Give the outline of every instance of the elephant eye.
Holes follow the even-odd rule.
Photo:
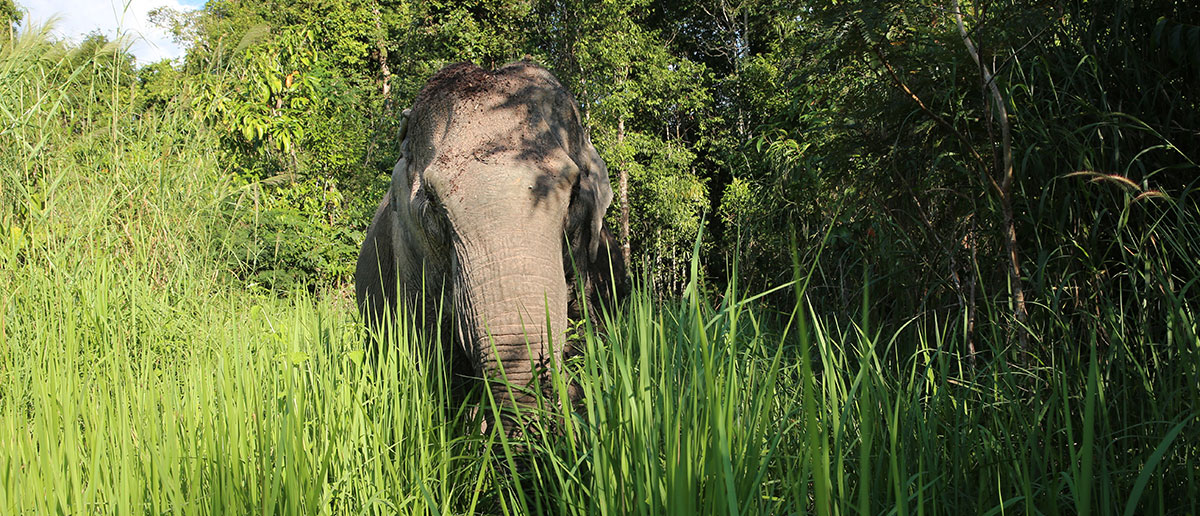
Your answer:
[[[446,217],[446,210],[445,206],[437,194],[437,192],[431,189],[427,189],[426,202],[426,207],[429,212],[428,215],[431,215],[439,217]]]
[[[423,193],[418,214],[426,231],[432,234],[442,234],[445,225],[448,221],[448,216],[446,208],[435,190],[426,185],[422,187]]]

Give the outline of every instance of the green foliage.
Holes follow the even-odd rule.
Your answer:
[[[701,216],[708,207],[706,183],[696,176],[692,167],[695,157],[686,146],[638,133],[626,135],[626,147],[639,150],[629,158],[616,160],[628,168],[629,177],[631,218],[630,224],[631,242],[636,245],[643,261],[655,270],[654,279],[662,289],[672,292],[682,291],[686,283],[686,273],[690,264],[691,252],[686,242],[694,242],[701,229]],[[617,211],[613,209],[608,218],[610,227],[617,227]]]
[[[197,42],[189,56],[189,66],[224,71],[196,76],[201,84],[199,103],[204,106],[210,123],[222,136],[222,157],[255,197],[253,215],[243,214],[244,198],[229,201],[234,208],[225,218],[229,228],[222,248],[234,276],[286,292],[294,284],[310,288],[331,286],[348,280],[356,252],[352,251],[373,210],[361,208],[362,201],[343,202],[342,190],[365,196],[372,192],[382,164],[371,160],[373,130],[387,132],[391,124],[378,124],[365,114],[376,104],[369,89],[344,67],[361,65],[347,56],[362,49],[342,42],[328,48],[328,31],[338,31],[353,20],[361,21],[362,7],[350,14],[336,10],[347,5],[328,5],[334,11],[306,15],[311,24],[292,24],[273,28],[266,20],[293,20],[298,14],[294,9],[260,10],[260,6],[217,3],[207,6],[212,15],[187,22],[201,25],[196,31]],[[222,41],[230,28],[243,30],[233,51],[223,50]]]
[[[296,33],[286,33],[244,50],[243,65],[235,74],[206,82],[201,103],[210,107],[208,114],[219,129],[226,132],[234,163],[250,165],[252,176],[263,176],[263,172],[254,170],[263,161],[269,162],[282,160],[284,156],[292,153],[294,145],[303,140],[305,132],[304,117],[311,112],[320,93],[319,85],[323,74],[314,73],[315,57],[311,43],[313,34],[303,31]]]
[[[827,231],[826,250],[813,278],[820,310],[837,310],[860,299],[862,268],[872,270],[875,309],[896,323],[936,307],[953,307],[948,317],[962,317],[967,328],[1006,326],[1011,313],[979,311],[986,299],[1009,296],[1000,184],[1001,128],[977,66],[967,52],[952,10],[899,1],[895,2],[842,2],[804,7],[751,2],[722,16],[710,17],[704,9],[666,13],[682,37],[675,39],[678,50],[706,63],[716,78],[713,95],[738,124],[717,124],[706,156],[730,175],[714,175],[712,186],[722,197],[717,210],[719,249],[736,256],[749,283],[762,289],[785,280],[790,272],[781,264],[794,231],[803,252],[811,252]],[[1071,290],[1094,302],[1116,291],[1130,293],[1140,288],[1123,272],[1129,265],[1109,229],[1128,226],[1150,234],[1161,219],[1116,209],[1128,203],[1102,195],[1072,172],[1086,171],[1138,186],[1131,194],[1186,199],[1193,193],[1197,157],[1188,132],[1200,115],[1191,82],[1195,70],[1184,52],[1197,11],[1181,2],[1165,1],[1138,7],[1119,0],[1097,3],[1068,2],[1059,8],[1018,3],[962,4],[967,30],[991,68],[1009,114],[1015,170],[1016,254],[1038,304],[1059,295],[1053,283],[1081,277],[1074,260],[1087,261],[1090,272],[1104,278]],[[1178,209],[1190,213],[1195,204],[1182,201]],[[1171,250],[1159,247],[1153,254],[1171,255]],[[1187,283],[1191,270],[1176,277]],[[1078,309],[1097,310],[1089,301]]]
[[[1152,37],[1153,44],[1158,48],[1166,51],[1171,60],[1181,65],[1191,66],[1195,71],[1200,72],[1200,26],[1174,22],[1164,17],[1160,17],[1155,25]]]
[[[350,277],[358,255],[360,235],[342,220],[327,218],[321,215],[343,213],[340,192],[313,182],[302,182],[272,188],[270,195],[265,195],[256,184],[247,185],[236,195],[227,198],[222,209],[222,226],[217,234],[217,255],[223,257],[224,270],[251,287],[265,288],[277,293],[288,293],[301,288],[312,289],[336,283],[340,278]],[[246,205],[255,201],[251,197],[261,197],[262,204],[251,210]]]
[[[164,60],[143,66],[137,70],[138,90],[136,111],[141,112],[165,109],[175,97],[182,93],[185,87],[183,82],[189,79],[172,65],[171,60]]]
[[[210,200],[225,187],[225,178],[215,173],[214,140],[190,111],[176,107],[137,114],[128,99],[137,94],[119,91],[137,84],[126,58],[100,37],[91,37],[77,49],[49,39],[49,27],[32,27],[7,46],[0,47],[0,88],[9,93],[0,97],[0,219],[5,286],[6,297],[25,288],[12,282],[34,271],[53,270],[65,275],[80,272],[103,260],[139,270],[144,280],[165,295],[176,295],[179,284],[217,271],[211,255],[203,250],[210,240],[214,210]]]
[[[969,326],[1008,323],[975,310],[986,296],[1009,295],[1005,202],[1016,215],[1017,264],[1035,271],[1048,251],[1071,242],[1061,234],[1046,234],[1042,220],[1067,220],[1052,230],[1075,234],[1093,222],[1110,226],[1120,221],[1085,217],[1089,211],[1114,212],[1091,192],[1065,189],[1064,177],[1079,170],[1124,177],[1144,191],[1186,198],[1196,159],[1189,130],[1199,115],[1192,88],[1195,8],[1176,0],[1158,0],[1141,10],[1122,0],[1054,6],[1014,3],[962,5],[968,33],[996,73],[995,82],[1008,110],[1016,165],[1011,199],[1000,194],[1001,125],[950,9],[906,1],[817,3],[757,0],[735,4],[702,0],[671,3],[483,0],[440,2],[340,0],[317,2],[211,2],[195,13],[158,10],[153,17],[190,48],[182,68],[159,62],[131,74],[131,60],[99,35],[70,51],[72,85],[105,100],[69,111],[78,132],[113,130],[120,105],[133,104],[135,112],[161,110],[181,96],[202,112],[220,140],[219,159],[257,201],[227,200],[236,209],[221,220],[230,228],[226,262],[242,268],[233,277],[249,278],[261,272],[331,286],[347,281],[343,244],[276,253],[275,241],[344,241],[343,231],[364,231],[396,155],[397,111],[406,107],[428,76],[449,62],[469,59],[491,67],[528,55],[548,66],[577,97],[588,129],[608,164],[615,185],[628,178],[629,202],[617,198],[607,222],[619,229],[622,209],[628,210],[634,263],[646,265],[664,291],[681,291],[693,238],[705,224],[703,248],[716,272],[739,262],[747,286],[764,290],[791,278],[784,257],[794,238],[810,257],[821,242],[828,247],[813,282],[825,311],[859,300],[863,263],[875,273],[877,309],[903,318],[934,306],[964,309]],[[1086,252],[1088,259],[1117,260],[1117,251],[1100,238]],[[1044,201],[1049,191],[1081,205],[1062,210]],[[242,207],[275,212],[243,217]],[[1025,275],[1040,289],[1046,281]],[[1073,276],[1070,266],[1054,274]]]
[[[605,159],[616,189],[622,174],[628,175],[630,238],[634,263],[650,265],[656,283],[671,292],[681,292],[688,267],[688,253],[710,204],[704,172],[697,168],[696,142],[687,133],[701,128],[700,112],[713,102],[708,90],[709,75],[704,65],[670,54],[663,34],[648,23],[653,11],[649,2],[601,2],[539,1],[534,8],[536,49],[567,88],[575,93],[599,151]],[[608,217],[610,227],[619,229],[622,205],[618,193]]]

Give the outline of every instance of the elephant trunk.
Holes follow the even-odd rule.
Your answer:
[[[526,229],[520,232],[496,230],[460,245],[456,252],[456,287],[454,304],[457,311],[460,341],[473,360],[477,372],[485,379],[499,408],[528,407],[535,403],[538,391],[549,394],[552,383],[552,371],[560,366],[564,350],[568,293],[561,255],[561,237],[556,230],[520,242],[504,241],[505,236],[531,233]],[[506,430],[514,434],[521,432],[506,422]]]

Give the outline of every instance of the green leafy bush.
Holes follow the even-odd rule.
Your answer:
[[[223,202],[222,219],[215,241],[216,251],[231,278],[247,283],[251,286],[285,294],[296,289],[316,290],[348,281],[357,258],[361,230],[346,223],[341,214],[342,198],[336,188],[321,188],[317,181],[309,181],[277,186],[248,185]]]

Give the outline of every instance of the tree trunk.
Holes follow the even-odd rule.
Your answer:
[[[630,217],[630,212],[628,196],[628,169],[624,160],[623,142],[625,134],[623,115],[618,121],[617,143],[622,157],[618,164],[620,208],[620,238],[623,262],[626,270],[630,270],[631,262],[630,231],[629,223]]]
[[[373,6],[373,13],[375,17],[376,40],[381,78],[381,94],[385,100],[389,98],[390,92],[390,70],[388,66],[388,55],[386,45],[386,39],[381,26],[381,15],[378,2],[375,2]]]
[[[1029,351],[1027,331],[1027,315],[1019,262],[1019,253],[1011,198],[1012,194],[1013,172],[1010,126],[1007,116],[1006,101],[1000,92],[993,75],[981,58],[976,47],[968,35],[963,19],[960,3],[956,0],[954,4],[954,13],[961,36],[968,52],[979,67],[984,86],[990,91],[997,121],[1001,130],[1001,148],[1002,158],[999,163],[1001,180],[998,186],[1003,222],[1004,244],[1008,262],[1008,271],[1014,315],[1018,340],[1023,350]]]

